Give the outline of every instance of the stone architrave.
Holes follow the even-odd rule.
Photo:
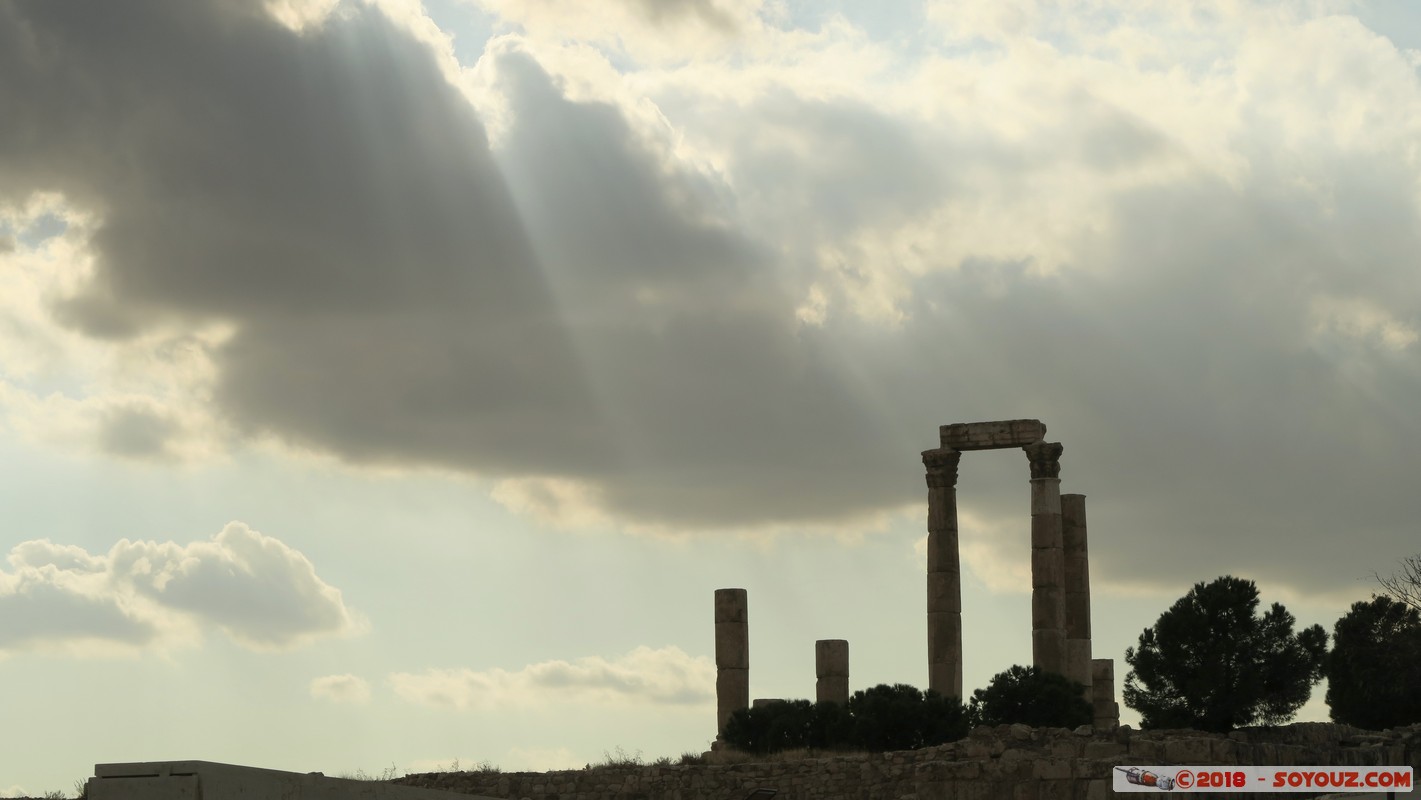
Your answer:
[[[742,588],[716,589],[714,594],[715,654],[717,670],[716,694],[717,698],[717,725],[718,737],[724,733],[726,723],[734,711],[750,707],[748,672],[748,603],[746,590]]]
[[[1063,534],[1066,647],[1067,677],[1084,685],[1086,699],[1092,699],[1091,624],[1087,534],[1085,496],[1081,494],[1062,494],[1061,501]]]
[[[929,688],[945,696],[962,698],[962,642],[960,569],[955,486],[961,453],[951,447],[922,452],[928,490],[927,605]]]
[[[816,702],[831,702],[847,706],[849,695],[849,644],[847,640],[833,639],[831,640],[817,640],[815,644],[816,682]]]
[[[1119,707],[1115,699],[1113,671],[1113,659],[1093,659],[1091,663],[1092,673],[1092,702],[1095,728],[1103,730],[1113,730],[1119,726]]]
[[[1059,461],[1063,448],[1061,444],[1041,441],[1023,447],[1030,462],[1031,486],[1033,664],[1044,671],[1063,675],[1067,675],[1067,663],[1065,617],[1065,574],[1059,470]]]

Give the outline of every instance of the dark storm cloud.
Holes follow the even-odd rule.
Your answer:
[[[919,126],[856,102],[767,92],[744,107],[685,95],[660,99],[667,114],[725,154],[725,175],[682,164],[614,104],[571,99],[540,61],[511,39],[494,43],[487,56],[511,117],[497,154],[467,101],[444,82],[429,54],[373,10],[359,5],[298,36],[239,5],[19,3],[0,8],[0,99],[24,124],[0,127],[0,192],[54,189],[99,212],[97,280],[56,312],[92,336],[129,336],[156,319],[227,320],[236,334],[217,354],[219,410],[240,427],[361,461],[445,466],[490,476],[586,478],[619,519],[685,528],[834,519],[922,500],[921,450],[934,446],[939,423],[1038,416],[1065,445],[1064,490],[1088,493],[1099,563],[1118,576],[1166,564],[1187,584],[1236,566],[1336,588],[1409,549],[1408,457],[1421,439],[1409,402],[1421,387],[1415,346],[1382,341],[1364,318],[1373,305],[1407,326],[1421,318],[1414,178],[1387,152],[1284,153],[1266,136],[1235,143],[1249,170],[1233,185],[1200,169],[1104,190],[1089,182],[1184,159],[1168,133],[1084,92],[1047,92],[1021,141],[998,137],[967,113]],[[972,214],[978,201],[1029,206],[1053,169],[1078,175],[1099,225],[1072,234],[1072,265],[916,255],[927,268],[911,273],[851,241],[856,230],[885,232],[949,208]],[[1026,460],[1016,453],[963,459],[963,500],[990,514],[1025,516]],[[897,330],[855,318],[839,277],[895,283],[904,320]],[[823,327],[801,326],[793,311],[821,278],[831,306]],[[1010,235],[1030,239],[1046,218],[1036,209]],[[839,248],[842,262],[819,272],[819,245]],[[1344,305],[1343,319],[1328,322],[1328,297]]]

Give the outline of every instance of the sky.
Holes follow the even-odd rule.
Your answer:
[[[1062,491],[1087,494],[1095,658],[1114,658],[1118,693],[1126,648],[1193,584],[1228,574],[1249,578],[1304,625],[1331,625],[1418,546],[1415,455],[1421,445],[1421,10],[1409,2],[799,0],[135,0],[123,3],[21,0],[0,5],[0,713],[0,796],[70,789],[100,762],[193,759],[333,774],[493,763],[507,770],[580,767],[616,750],[651,758],[705,750],[715,733],[712,591],[748,589],[752,697],[814,697],[814,640],[849,639],[853,690],[887,682],[925,685],[925,486],[920,455],[946,423],[1036,417],[1063,446]],[[959,483],[966,688],[1030,656],[1029,472],[1020,452],[966,453]],[[1299,719],[1327,719],[1320,685]]]

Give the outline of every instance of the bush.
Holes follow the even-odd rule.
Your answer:
[[[965,737],[969,729],[966,710],[955,698],[949,699],[933,691],[923,692],[908,684],[880,685],[856,693],[849,699],[848,710],[853,723],[855,745],[871,751],[907,750],[944,743]]]
[[[1072,728],[1092,723],[1093,708],[1084,696],[1085,686],[1057,674],[1044,672],[1037,667],[1016,665],[993,677],[986,688],[974,690],[968,713],[972,724],[994,725],[1019,723],[1037,727],[1059,727]]]
[[[909,685],[900,684],[893,686],[881,685],[855,693],[845,707],[834,703],[811,703],[806,700],[779,701],[735,712],[727,722],[723,739],[734,748],[759,755],[795,749],[840,749],[859,748],[874,751],[913,749],[947,742],[964,737],[968,730],[966,711],[962,704],[932,692],[922,692]]]

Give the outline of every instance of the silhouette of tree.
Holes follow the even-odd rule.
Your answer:
[[[1334,625],[1334,645],[1327,661],[1328,688],[1326,697],[1333,721],[1376,730],[1421,722],[1421,612],[1384,594],[1366,602],[1358,602]]]
[[[1313,685],[1321,678],[1327,651],[1327,634],[1319,624],[1293,634],[1294,617],[1276,602],[1267,613],[1257,617],[1258,590],[1252,581],[1225,575],[1208,584],[1198,583],[1140,636],[1138,647],[1126,650],[1125,660],[1133,669],[1124,682],[1124,703],[1141,713],[1143,728],[1181,727],[1220,732],[1248,724],[1284,724],[1307,701]]]
[[[1388,595],[1415,610],[1421,613],[1421,553],[1403,559],[1400,569],[1389,577],[1384,578],[1374,573],[1374,576],[1384,589]]]
[[[1060,675],[1042,671],[1038,667],[1015,665],[994,676],[986,688],[974,690],[969,709],[969,717],[974,725],[980,724],[991,725],[1018,723],[1039,727],[1062,727],[1073,728],[1092,723],[1092,706],[1084,697],[1085,687]]]

